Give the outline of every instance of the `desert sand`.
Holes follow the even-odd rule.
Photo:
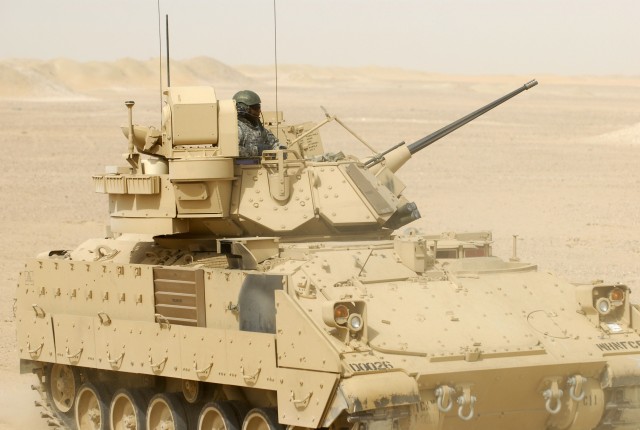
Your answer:
[[[494,254],[508,259],[512,252],[512,235],[518,234],[518,257],[571,281],[588,282],[598,279],[625,283],[635,290],[640,286],[640,77],[496,76],[447,76],[407,70],[370,68],[349,69],[286,65],[279,68],[277,102],[288,123],[323,120],[322,105],[378,150],[383,150],[403,140],[410,143],[537,77],[540,84],[414,156],[399,174],[408,187],[405,193],[417,203],[423,218],[411,225],[427,232],[493,230]],[[104,165],[120,164],[127,145],[119,127],[128,121],[124,100],[135,100],[134,123],[158,126],[160,106],[158,62],[126,59],[110,63],[82,63],[61,59],[52,61],[0,60],[0,113],[2,160],[0,190],[2,194],[0,279],[0,429],[24,428],[47,429],[32,401],[38,397],[28,387],[36,380],[30,375],[19,375],[13,307],[17,278],[25,260],[47,250],[73,248],[87,238],[103,236],[108,219],[106,197],[92,192],[91,174],[104,172]],[[263,97],[263,110],[276,110],[274,68],[249,66],[229,67],[207,57],[172,63],[172,85],[213,85],[219,99],[228,99],[239,89],[252,88]],[[366,156],[369,150],[334,123],[321,129],[326,149]]]

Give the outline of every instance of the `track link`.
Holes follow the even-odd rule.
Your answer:
[[[38,392],[41,399],[34,402],[36,407],[40,409],[40,415],[46,422],[49,427],[53,430],[75,430],[75,425],[72,418],[57,413],[51,403],[46,390],[46,383],[44,373],[44,368],[33,369],[33,373],[38,377],[38,384],[32,384],[31,389]]]

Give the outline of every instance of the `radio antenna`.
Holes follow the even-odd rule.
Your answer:
[[[160,1],[161,0],[157,0],[158,24],[158,30],[159,52],[159,85],[160,89],[159,93],[160,101],[160,124],[162,124],[162,109],[163,105],[162,94],[162,47],[161,24]]]
[[[170,46],[169,39],[169,22],[168,15],[169,14],[165,15],[166,19],[166,43],[167,65],[167,86],[169,87],[171,86],[170,81],[170,65],[169,44]]]
[[[274,53],[275,75],[275,95],[276,117],[276,138],[279,134],[278,105],[278,71],[277,48],[277,29],[276,4],[276,0],[273,0],[273,8],[274,30]]]

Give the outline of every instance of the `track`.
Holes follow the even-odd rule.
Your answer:
[[[63,430],[117,428],[115,429],[158,430],[163,429],[186,430],[190,429],[211,430],[239,430],[245,428],[249,430],[285,430],[278,422],[276,408],[251,408],[246,401],[225,399],[220,392],[209,391],[205,399],[202,392],[166,392],[144,388],[107,386],[99,382],[102,378],[89,378],[94,374],[74,370],[74,384],[69,384],[69,366],[63,366],[64,372],[56,372],[55,365],[46,365],[33,370],[39,382],[31,387],[39,393],[41,400],[34,402],[40,410],[40,414],[50,428]],[[192,393],[191,402],[186,399]],[[66,412],[60,411],[61,405]]]

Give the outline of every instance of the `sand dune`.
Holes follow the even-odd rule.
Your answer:
[[[163,73],[163,85],[166,84],[166,64],[159,65],[158,59],[140,60],[125,58],[112,62],[82,62],[62,58],[47,61],[43,60],[13,59],[0,61],[0,98],[65,99],[80,99],[106,92],[115,93],[125,93],[135,88],[154,89],[160,87],[160,73]],[[307,65],[279,65],[277,78],[279,85],[302,88],[346,86],[352,88],[386,87],[391,89],[414,88],[424,89],[445,95],[461,85],[469,91],[481,93],[501,83],[515,80],[514,76],[483,76],[479,82],[478,77],[461,75],[452,76],[395,68],[365,67],[355,68],[329,67],[319,67]],[[171,75],[172,85],[207,85],[245,87],[255,85],[274,85],[276,77],[275,67],[246,65],[231,67],[209,57],[199,57],[186,60],[171,60]],[[571,86],[573,91],[580,92],[640,84],[640,78],[624,77],[589,77],[537,76],[538,80],[552,86]]]
[[[126,58],[113,62],[82,62],[66,59],[58,59],[47,61],[25,60],[8,60],[0,61],[0,97],[59,98],[85,97],[100,92],[125,92],[135,88],[159,88],[160,65],[157,59],[143,61]],[[234,69],[210,58],[201,57],[183,61],[172,61],[171,69],[173,84],[206,85],[213,82],[238,84],[249,83],[250,79]],[[162,73],[167,73],[163,64]]]

